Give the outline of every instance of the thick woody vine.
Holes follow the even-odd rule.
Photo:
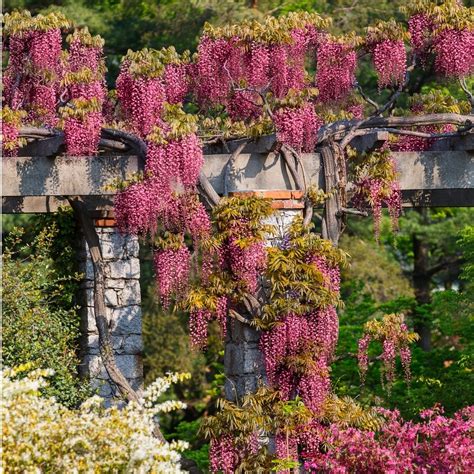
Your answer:
[[[450,0],[440,5],[420,0],[406,10],[407,24],[387,21],[368,28],[365,37],[329,35],[330,19],[304,12],[217,28],[206,24],[195,55],[177,53],[175,49],[131,51],[124,57],[114,91],[106,91],[103,41],[83,29],[74,29],[68,20],[58,13],[34,17],[25,12],[8,13],[3,20],[9,59],[4,75],[2,124],[3,150],[12,159],[26,142],[58,137],[56,152],[84,158],[101,152],[131,152],[144,159],[144,172],[116,185],[115,213],[120,230],[152,241],[159,299],[164,308],[181,307],[189,313],[191,341],[196,348],[205,349],[208,324],[216,319],[224,336],[234,323],[251,325],[261,331],[260,344],[269,385],[235,403],[221,401],[221,411],[202,428],[211,440],[211,467],[214,472],[273,470],[286,471],[297,467],[302,457],[308,469],[328,469],[331,461],[325,457],[324,442],[347,442],[330,430],[335,426],[374,429],[384,423],[384,417],[331,393],[329,373],[338,337],[339,270],[347,258],[337,247],[346,213],[374,214],[376,234],[382,206],[388,206],[395,228],[402,204],[391,152],[428,150],[437,140],[469,134],[473,126],[472,97],[466,78],[474,71],[472,10]],[[228,196],[227,175],[250,141],[268,135],[274,139],[269,153],[284,163],[297,190],[303,191],[304,210],[273,248],[265,243],[274,230],[266,222],[273,212],[268,200]],[[382,342],[386,382],[393,380],[395,356],[399,352],[407,378],[409,374],[409,345],[414,339],[400,315],[389,315],[381,322],[369,323],[358,353],[362,376],[367,369],[367,347],[371,339]],[[443,80],[457,82],[467,98],[465,102],[439,92],[411,95],[408,109],[398,109],[399,99],[407,97],[415,69],[431,69]],[[203,173],[203,147],[219,144],[228,151],[231,139],[240,139],[225,168],[224,196],[220,198]],[[109,345],[99,278],[95,298],[102,357],[109,374],[129,400],[137,397],[117,371]],[[369,56],[377,75],[379,91],[389,92],[384,104],[368,96],[357,82],[358,61]],[[325,180],[325,191],[312,188],[304,171],[305,151],[321,154]],[[71,198],[89,239],[97,277],[101,272],[100,255],[81,203]],[[353,148],[357,136],[376,136],[386,131],[384,143],[361,151]],[[313,231],[314,207],[324,207],[320,234]],[[67,32],[68,51],[62,51],[62,34]],[[347,192],[349,181],[356,185],[352,195]],[[396,426],[387,414],[388,427]]]

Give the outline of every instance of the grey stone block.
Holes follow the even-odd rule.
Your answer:
[[[245,347],[243,354],[243,365],[242,369],[244,374],[253,374],[251,373],[259,374],[263,373],[263,357],[261,351],[256,347]]]
[[[117,292],[113,289],[106,289],[104,294],[105,302],[106,305],[111,307],[115,307],[119,306],[118,297]]]
[[[111,278],[107,278],[105,284],[106,282],[106,288],[119,289],[123,289],[127,281],[122,278],[113,279]],[[128,280],[127,283],[128,285]]]
[[[79,272],[84,274],[83,278],[86,280],[93,281],[94,279],[94,271],[92,261],[88,259],[79,263]]]
[[[244,355],[243,346],[232,343],[228,343],[225,347],[224,360],[224,364],[225,372],[227,376],[239,375],[243,373],[243,359]]]
[[[124,338],[123,345],[122,347],[125,354],[140,354],[143,350],[143,340],[141,335],[131,335],[129,336]]]
[[[260,332],[254,328],[250,327],[246,324],[241,323],[237,321],[233,321],[233,324],[229,333],[230,340],[236,343],[247,342],[258,342],[260,338]]]
[[[124,286],[122,290],[117,292],[118,294],[118,305],[122,306],[126,306],[140,304],[141,300],[141,295],[140,284],[139,280],[126,280]]]
[[[139,379],[143,377],[143,370],[141,357],[137,355],[120,354],[115,356],[117,366],[124,376],[128,379]],[[91,379],[108,380],[109,378],[104,366],[100,355],[93,354],[85,356],[81,365],[84,366],[85,371]]]
[[[134,305],[125,307],[112,309],[111,326],[111,331],[115,334],[129,335],[130,334],[141,334],[142,324],[142,318],[141,307],[137,305]]]
[[[129,257],[134,257],[138,258],[139,256],[139,243],[138,238],[133,236],[129,236],[127,239],[126,244],[126,255]]]
[[[239,399],[248,394],[255,392],[257,388],[261,385],[265,383],[265,378],[251,375],[246,376],[242,376],[232,379],[227,379],[224,388],[225,396],[228,400],[235,401]]]
[[[111,398],[113,395],[113,390],[110,383],[108,381],[100,379],[92,379],[91,382],[91,386],[94,391],[98,391],[97,392],[98,395],[104,398]]]
[[[112,261],[107,263],[107,267],[108,275],[111,278],[138,279],[140,276],[140,267],[139,260],[135,258],[129,258],[131,259],[124,260]]]
[[[102,233],[99,237],[103,258],[109,260],[119,260],[128,257],[138,257],[139,246],[137,237],[126,235],[121,235],[117,229],[112,232]]]
[[[118,307],[119,305],[118,297],[117,292],[113,289],[106,289],[104,295],[105,303],[107,306],[114,307]],[[94,307],[94,288],[86,288],[83,294],[82,298],[80,298],[81,302],[83,306],[88,306],[92,308]]]
[[[81,321],[80,326],[82,334],[92,333],[97,333],[97,328],[95,320],[94,309],[91,307],[84,306],[81,310]]]
[[[89,333],[85,338],[87,342],[86,351],[87,354],[100,354],[99,345],[99,337],[97,333]],[[126,354],[124,353],[133,354],[137,354],[140,352],[127,352],[125,349],[125,336],[113,336],[112,334],[111,338],[112,346],[115,354]]]

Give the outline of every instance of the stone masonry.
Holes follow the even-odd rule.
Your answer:
[[[96,227],[104,260],[106,265],[105,297],[108,314],[110,332],[117,365],[135,390],[140,391],[143,387],[143,370],[141,353],[143,349],[142,332],[142,315],[141,310],[139,245],[137,237],[121,235],[115,227]],[[94,274],[87,244],[82,237],[79,251],[80,271],[85,275],[81,287],[80,301],[81,307],[81,359],[80,372],[82,376],[90,378],[93,388],[97,389],[99,395],[105,398],[109,405],[118,394],[116,388],[111,382],[103,365],[99,351],[98,334],[95,322],[93,298]]]
[[[259,349],[260,332],[244,323],[234,320],[230,320],[225,346],[224,365],[226,378],[225,385],[225,396],[228,400],[235,401],[247,394],[252,393],[261,385],[266,383],[266,378],[263,357]],[[292,208],[284,209],[277,200],[275,205],[278,209],[267,223],[274,225],[277,233],[268,239],[268,245],[278,245],[295,216],[301,215],[301,203],[292,203],[298,205],[292,205],[287,201],[287,206]]]

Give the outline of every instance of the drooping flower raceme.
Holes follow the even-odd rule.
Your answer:
[[[407,65],[406,64],[407,59],[405,46],[403,40],[395,40],[387,39],[376,43],[372,48],[372,53],[374,65],[378,76],[378,85],[379,89],[390,86],[400,86],[404,83]]]
[[[316,86],[319,91],[318,99],[325,103],[342,99],[352,90],[355,84],[356,54],[353,48],[346,44],[328,40],[324,40],[319,45],[317,52],[317,61]]]

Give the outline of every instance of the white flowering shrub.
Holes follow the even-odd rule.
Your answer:
[[[189,374],[171,374],[157,380],[145,392],[142,404],[130,403],[120,410],[116,407],[104,408],[100,397],[95,396],[87,400],[76,410],[66,408],[54,399],[41,396],[40,390],[47,385],[46,377],[53,375],[51,370],[36,370],[19,379],[18,374],[29,370],[31,366],[26,365],[13,369],[6,369],[1,372],[3,391],[0,410],[1,414],[3,443],[2,458],[3,472],[8,473],[154,473],[170,474],[183,472],[179,466],[180,452],[187,448],[187,443],[179,441],[163,442],[153,436],[154,418],[157,414],[185,407],[182,402],[172,401],[158,403],[157,399],[174,383],[189,378]]]

